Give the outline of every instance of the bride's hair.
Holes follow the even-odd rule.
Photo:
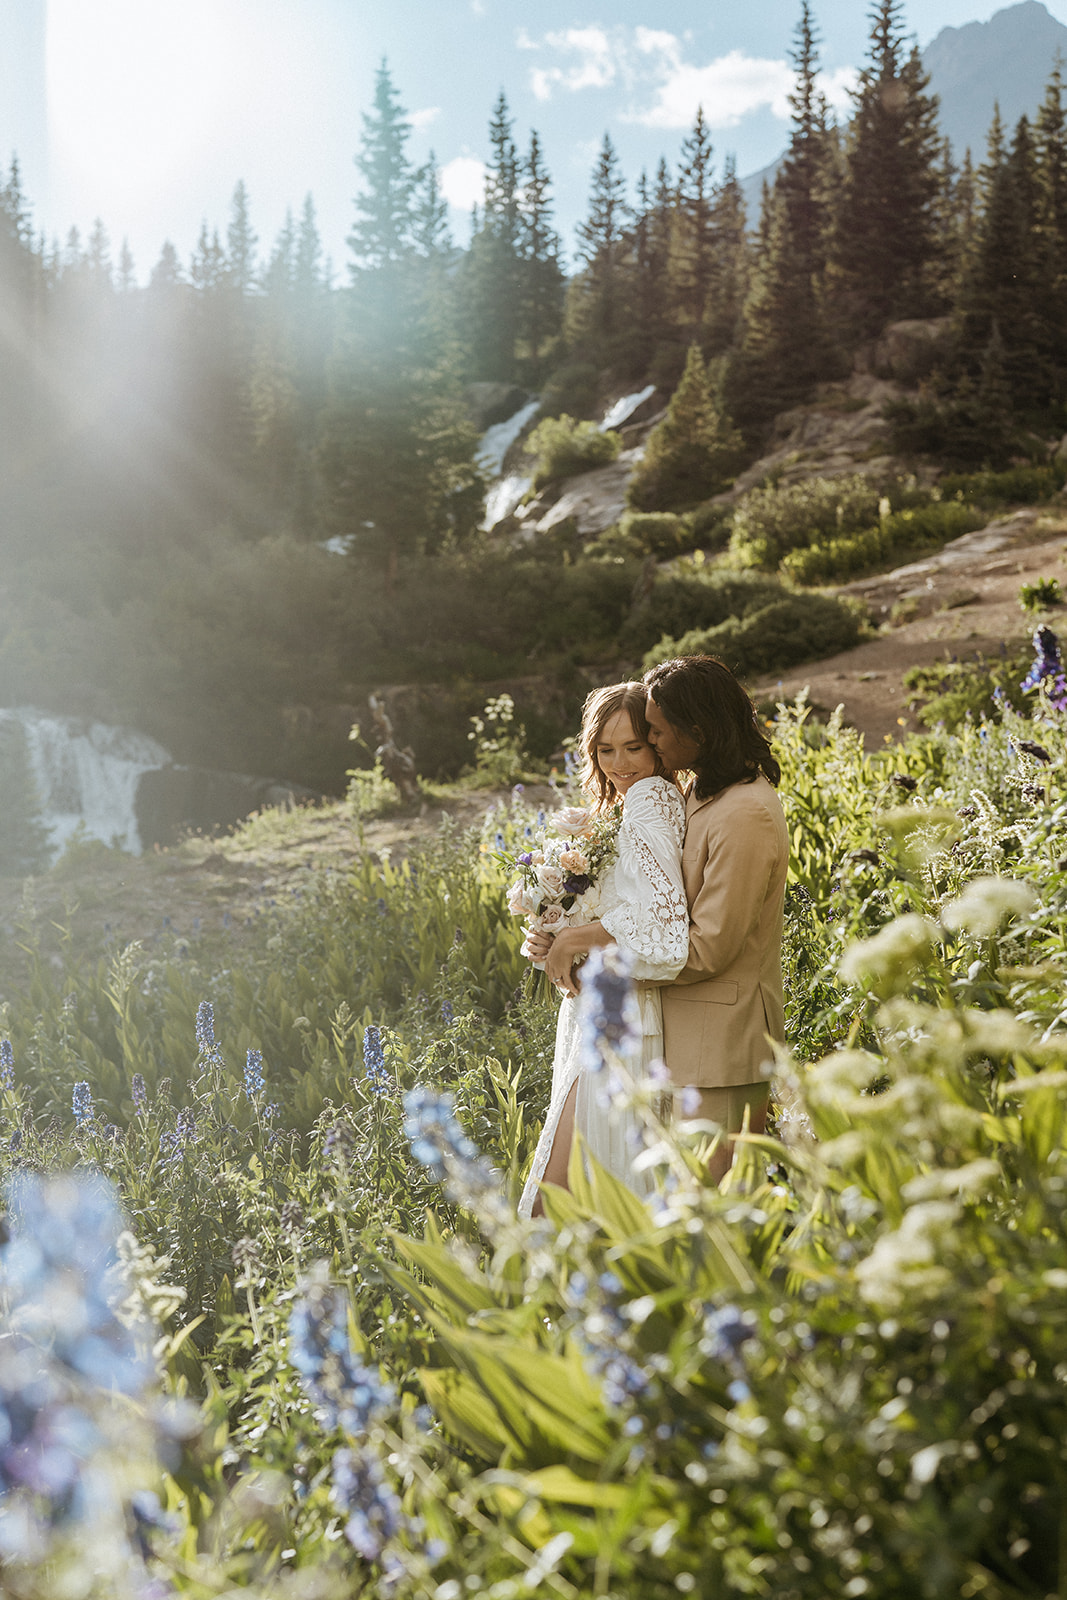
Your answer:
[[[642,683],[630,681],[602,687],[591,692],[584,703],[580,747],[583,758],[582,784],[596,811],[608,810],[620,798],[617,791],[600,766],[596,754],[597,746],[608,722],[621,711],[628,714],[637,737],[648,743],[649,730],[645,712],[647,691]],[[655,776],[669,776],[655,750]]]

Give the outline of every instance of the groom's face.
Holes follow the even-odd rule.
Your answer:
[[[670,722],[650,693],[646,703],[646,718],[649,729],[649,742],[657,752],[665,767],[672,772],[691,769],[699,754],[700,744],[695,729],[690,733]]]

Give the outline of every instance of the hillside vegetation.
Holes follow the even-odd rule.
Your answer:
[[[40,242],[15,164],[0,192],[0,304],[7,357],[0,372],[0,472],[5,494],[5,588],[0,600],[0,697],[131,723],[162,740],[178,760],[282,774],[339,795],[351,753],[347,736],[373,686],[416,686],[396,707],[427,776],[454,773],[463,753],[446,733],[503,686],[518,694],[535,748],[546,754],[572,724],[585,687],[681,640],[709,636],[747,674],[780,667],[770,643],[794,635],[793,654],[833,650],[856,636],[852,611],[793,592],[891,563],[973,526],[997,474],[1017,473],[1016,503],[1056,487],[1050,455],[1067,426],[1066,257],[1067,144],[1058,67],[1035,121],[991,130],[988,150],[953,166],[944,156],[933,102],[897,0],[878,0],[852,118],[833,127],[819,91],[815,15],[804,0],[791,52],[797,75],[789,148],[759,219],[747,217],[732,167],[718,163],[701,113],[674,161],[633,182],[607,139],[596,163],[574,272],[567,278],[538,134],[520,148],[505,94],[492,107],[486,197],[468,247],[449,240],[435,167],[413,168],[400,92],[383,65],[356,159],[360,185],[344,283],[326,273],[311,200],[265,250],[252,232],[245,186],[238,184],[224,238],[206,228],[188,263],[166,246],[143,288],[126,254],[115,262],[104,222],[54,248]],[[476,401],[491,391],[542,396],[542,472],[550,480],[618,447],[592,425],[616,396],[656,385],[666,412],[642,440],[622,522],[590,539],[566,522],[526,546],[480,533],[485,487],[477,463],[478,430],[501,416]],[[811,494],[775,499],[786,483],[778,467],[750,481],[781,420],[822,404],[861,404],[838,386],[856,369],[892,378],[888,441],[829,475],[872,480],[820,486],[818,450],[803,463]],[[743,590],[718,568],[761,570],[782,589]],[[649,567],[696,549],[716,560],[660,574]],[[727,590],[753,604],[722,610]]]

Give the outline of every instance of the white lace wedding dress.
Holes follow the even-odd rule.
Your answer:
[[[685,823],[685,803],[677,788],[663,778],[653,777],[637,781],[625,796],[615,860],[602,879],[598,919],[631,958],[634,980],[671,981],[686,963],[689,941],[689,918],[681,867],[681,852]],[[549,1159],[564,1105],[576,1080],[575,1129],[594,1158],[641,1196],[651,1191],[651,1179],[633,1169],[637,1127],[634,1112],[617,1104],[606,1104],[602,1084],[594,1074],[582,1071],[577,999],[563,997],[558,1018],[550,1105],[529,1176],[519,1203],[519,1215],[529,1216]],[[638,1065],[643,1072],[662,1055],[662,1013],[658,988],[637,988],[643,1042]]]

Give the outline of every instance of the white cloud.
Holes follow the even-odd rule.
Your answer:
[[[440,116],[441,108],[436,106],[419,109],[407,118],[414,130],[421,130],[431,125]]]
[[[851,114],[852,108],[851,92],[855,87],[858,80],[858,71],[851,67],[842,67],[829,74],[819,74],[818,85],[832,110]]]
[[[736,49],[703,65],[684,59],[689,40],[666,30],[640,26],[632,30],[577,27],[534,38],[523,28],[516,37],[519,49],[555,54],[558,64],[533,66],[530,83],[537,98],[548,101],[557,90],[576,92],[622,83],[632,92],[632,102],[622,119],[647,126],[673,129],[690,127],[701,105],[710,129],[731,129],[752,113],[768,108],[775,118],[788,122],[791,113],[787,99],[795,84],[795,74],[786,59],[754,57]],[[857,75],[853,68],[841,68],[820,77],[820,87],[834,111],[845,110]]]
[[[485,163],[473,157],[460,156],[444,165],[440,173],[440,183],[441,191],[451,207],[468,213],[475,204],[479,204],[483,201],[486,172]]]
[[[619,68],[617,45],[601,27],[583,27],[547,34],[541,45],[573,59],[573,64],[564,67],[534,68],[531,74],[531,82],[535,97],[547,101],[558,87],[574,92],[589,88],[609,87],[616,79]],[[523,33],[520,37],[520,47],[526,49],[538,47]]]
[[[666,70],[661,74],[652,105],[630,113],[627,120],[662,128],[681,128],[691,126],[698,107],[703,105],[706,121],[711,128],[724,129],[737,126],[748,114],[767,107],[783,121],[789,118],[788,96],[794,85],[794,75],[786,60],[749,57],[736,49],[702,67],[683,61],[680,56],[661,50],[658,56]]]

